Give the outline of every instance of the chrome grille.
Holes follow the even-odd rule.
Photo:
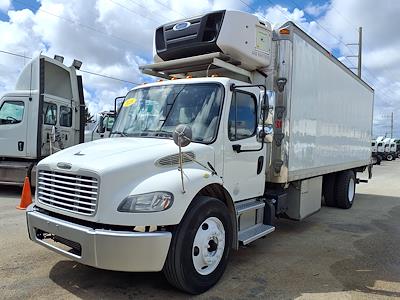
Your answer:
[[[98,194],[98,180],[93,177],[81,175],[63,173],[50,171],[40,170],[38,174],[38,180],[37,193],[38,201],[44,204],[72,212],[87,215],[93,215],[96,210]]]

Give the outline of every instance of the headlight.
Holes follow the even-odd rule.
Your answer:
[[[119,205],[117,210],[120,212],[156,212],[165,210],[171,207],[173,202],[173,194],[166,192],[155,192],[151,193],[136,195],[131,195],[125,198]]]

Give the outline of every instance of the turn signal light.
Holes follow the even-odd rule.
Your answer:
[[[283,28],[279,30],[279,33],[282,34],[287,34],[285,35],[290,34],[290,30],[286,28]]]

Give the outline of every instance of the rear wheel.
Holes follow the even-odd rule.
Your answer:
[[[388,154],[386,157],[386,160],[391,161],[393,160],[393,158],[392,154]]]
[[[354,199],[355,195],[355,186],[356,182],[355,173],[349,170],[348,171],[344,171],[337,174],[335,186],[335,194],[337,203],[337,207],[345,209],[350,209],[353,204]]]
[[[323,177],[323,181],[322,192],[326,207],[327,206],[332,207],[336,207],[336,202],[334,190],[335,184],[335,179],[336,175],[337,174],[333,173],[332,174],[328,174]]]
[[[232,226],[228,210],[225,204],[217,199],[209,197],[201,196],[194,199],[183,219],[174,232],[169,251],[164,268],[164,273],[168,281],[177,288],[192,294],[199,294],[207,290],[217,283],[224,272],[229,258],[230,251],[232,244]]]

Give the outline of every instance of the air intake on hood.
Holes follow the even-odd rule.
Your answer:
[[[155,163],[155,165],[159,167],[166,167],[175,166],[179,164],[179,154],[174,154],[158,159]],[[191,159],[195,159],[195,154],[192,152],[182,152],[191,158],[190,160],[187,156],[183,156],[183,163],[186,163],[191,162]]]

